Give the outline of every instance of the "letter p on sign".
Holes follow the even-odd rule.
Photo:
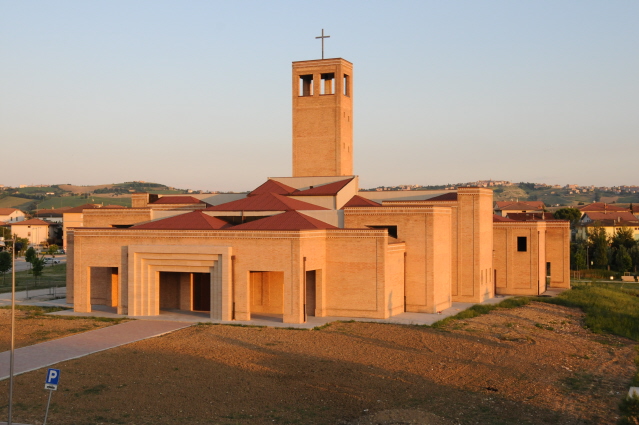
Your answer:
[[[60,370],[56,369],[48,369],[45,384],[45,389],[53,390],[57,390],[58,383],[60,375]]]

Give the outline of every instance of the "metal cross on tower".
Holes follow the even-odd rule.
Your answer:
[[[322,29],[322,35],[314,38],[319,39],[321,39],[322,43],[322,61],[324,58],[324,40],[325,38],[329,38],[331,37],[327,35],[326,37],[324,34],[324,29]]]

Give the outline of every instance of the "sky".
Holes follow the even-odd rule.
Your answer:
[[[291,176],[291,62],[321,58],[320,30],[326,31],[325,58],[341,57],[353,63],[354,170],[362,188],[408,184],[435,185],[489,179],[546,183],[607,186],[639,184],[639,0],[575,0],[337,1],[55,0],[0,0],[0,142],[2,157],[0,184],[103,184],[142,180],[198,190],[249,191],[270,177]]]

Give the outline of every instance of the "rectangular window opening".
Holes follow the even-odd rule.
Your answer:
[[[343,83],[343,94],[346,96],[350,96],[350,76],[346,74],[344,74]]]
[[[517,251],[520,252],[527,252],[527,237],[517,237]]]
[[[374,225],[369,225],[365,227],[367,227],[371,229],[386,229],[388,233],[389,236],[394,238],[397,239],[398,237],[397,226],[387,225],[380,225],[382,226]]]
[[[313,74],[307,75],[299,75],[299,96],[313,96]]]
[[[335,94],[335,73],[325,73],[321,75],[320,95],[331,95]]]

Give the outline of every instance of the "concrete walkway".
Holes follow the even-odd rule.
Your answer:
[[[132,321],[70,336],[22,348],[15,350],[14,367],[14,376],[30,371],[35,370],[64,361],[81,357],[97,352],[138,341],[158,336],[190,326],[190,323],[155,320],[147,320],[143,321]],[[0,380],[8,379],[9,373],[10,351],[0,353]]]

